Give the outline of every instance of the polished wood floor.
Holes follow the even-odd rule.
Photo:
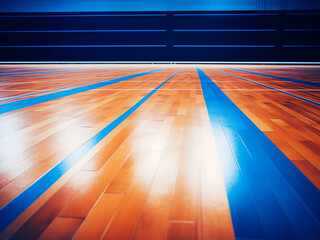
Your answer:
[[[0,205],[2,230],[0,239],[211,239],[251,238],[238,230],[235,221],[236,212],[242,210],[231,206],[231,194],[226,186],[227,177],[236,182],[236,176],[226,176],[222,150],[219,146],[220,136],[214,133],[213,117],[208,114],[209,103],[202,88],[207,84],[199,78],[199,69],[227,96],[222,102],[231,100],[277,147],[311,182],[311,188],[320,189],[320,87],[320,68],[312,66],[266,66],[234,65],[230,66],[214,65],[193,66],[166,65],[4,65],[0,66],[0,182]],[[285,215],[291,227],[300,239],[299,231],[290,215]],[[230,147],[238,158],[237,145],[229,140]],[[258,213],[259,222],[264,230],[265,223]],[[320,205],[310,208],[316,219],[318,213],[313,213]],[[245,169],[238,163],[245,179]],[[307,239],[316,239],[320,236],[310,235]],[[255,238],[268,238],[267,234]],[[319,225],[319,219],[314,222]]]

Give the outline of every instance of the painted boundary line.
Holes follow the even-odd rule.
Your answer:
[[[308,85],[313,86],[320,87],[320,83],[316,82],[314,82],[302,80],[295,79],[284,77],[272,75],[256,72],[249,71],[233,68],[229,68],[229,69],[242,72],[248,73],[252,74],[257,75],[268,77],[282,80],[292,82]]]
[[[93,148],[97,144],[126,119],[145,102],[160,88],[166,83],[180,72],[183,70],[181,69],[162,83],[155,88],[140,100],[134,105],[99,132],[83,144],[59,163],[46,173],[19,195],[6,205],[0,210],[0,233],[8,226],[21,214],[34,202],[60,178],[73,166]]]
[[[320,234],[320,192],[300,171],[264,134],[219,88],[214,82],[209,83],[205,81],[210,79],[202,70],[198,69],[199,76],[214,136],[216,144],[227,192],[236,239],[247,238],[286,239],[316,239]]]
[[[288,70],[281,70],[283,71],[279,70],[265,69],[258,69],[261,71],[275,72],[276,73],[287,74],[299,76],[311,77],[316,78],[320,78],[320,76],[307,74],[299,73],[292,72],[288,72]]]
[[[73,95],[79,93],[86,92],[86,91],[99,88],[116,83],[117,83],[130,79],[146,75],[155,72],[163,70],[164,68],[160,69],[158,69],[145,72],[118,78],[89,85],[61,91],[40,96],[30,98],[7,103],[0,105],[0,114],[1,114],[13,111],[32,106],[42,103],[54,100]]]
[[[4,82],[4,83],[13,81],[17,81],[24,80],[41,78],[48,77],[58,77],[65,73],[65,72],[69,74],[80,74],[83,72],[88,72],[87,75],[94,74],[103,74],[103,72],[101,73],[94,73],[97,71],[101,71],[104,69],[75,69],[77,70],[72,70],[60,72],[59,71],[57,75],[54,75],[54,73],[50,74],[50,72],[48,75],[42,76],[42,73],[36,74],[41,76],[35,76],[19,78],[4,79],[0,79],[0,83]],[[104,70],[111,69],[116,69],[114,68],[107,68]],[[72,76],[68,78],[73,78],[78,76]],[[21,75],[19,74],[15,75],[17,76]]]
[[[54,89],[50,89],[37,92],[29,94],[22,95],[18,96],[1,99],[0,102],[1,104],[1,102],[15,99],[25,97],[36,95],[48,92],[56,91],[60,90],[67,89],[80,86],[87,85],[94,83],[103,82],[102,80],[95,80],[97,81],[93,81],[75,85],[64,87]],[[126,71],[136,69],[134,68],[129,68],[131,69],[126,69],[110,71],[106,71],[102,73],[98,73],[90,74],[83,75],[79,77],[80,76],[74,76],[62,79],[57,79],[56,81],[66,80],[76,78],[81,78],[86,77],[91,75],[95,75],[106,74],[116,72]],[[1,88],[4,85],[0,85]],[[35,90],[30,90],[33,91]],[[111,78],[110,80],[112,80]]]
[[[45,71],[41,71],[33,72],[35,71],[18,73],[1,74],[0,72],[0,77],[12,76],[27,75],[33,75],[46,74],[57,73],[74,72],[82,72],[87,70],[85,69],[76,69],[72,70],[57,70]],[[4,79],[3,81],[1,78],[0,82],[6,81],[10,81],[10,79],[8,80]],[[91,71],[97,71],[95,70],[88,70]]]
[[[230,73],[225,72],[220,70],[214,69],[212,69],[212,70],[226,74],[243,80],[259,85],[270,89],[276,91],[280,92],[285,94],[296,98],[313,104],[320,106],[320,103],[315,101],[304,98],[287,92],[282,90],[265,85],[252,80],[247,79],[242,77],[237,76]]]

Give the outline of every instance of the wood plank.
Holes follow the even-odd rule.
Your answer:
[[[135,234],[135,239],[164,239],[167,234],[168,222],[175,183],[177,178],[179,167],[181,160],[180,153],[182,145],[181,139],[182,140],[185,118],[184,116],[177,116],[174,121],[166,146],[163,150],[163,154],[157,171],[140,217],[138,225]]]
[[[83,222],[78,230],[72,239],[78,240],[76,239],[100,239],[111,220],[114,214],[118,208],[123,198],[123,194],[104,193],[97,202]]]
[[[40,235],[39,240],[56,240],[71,239],[73,235],[82,222],[82,219],[70,218],[61,218],[57,217],[59,218],[55,218],[52,222],[42,234]]]
[[[119,209],[113,219],[103,237],[103,239],[129,239],[133,237],[136,226],[144,204],[145,199],[149,191],[156,170],[161,156],[161,152],[150,151],[147,155],[139,172],[132,183],[129,189],[120,205]]]
[[[170,221],[167,239],[170,240],[193,240],[197,239],[197,235],[195,223],[193,222],[178,222]]]

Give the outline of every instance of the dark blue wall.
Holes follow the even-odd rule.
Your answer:
[[[320,11],[217,11],[197,12],[186,12],[87,12],[76,13],[72,12],[56,13],[0,13],[0,61],[296,61],[301,62],[320,61]]]
[[[260,10],[311,10],[320,9],[320,0],[2,0],[0,3],[0,12],[54,12],[105,11],[176,11],[219,11]]]

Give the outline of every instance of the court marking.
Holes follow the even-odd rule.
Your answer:
[[[116,83],[122,82],[132,78],[140,77],[145,75],[163,70],[164,68],[160,69],[157,69],[145,72],[118,78],[115,78],[110,80],[84,86],[73,88],[74,89],[65,90],[40,96],[19,100],[12,102],[7,103],[0,105],[0,114],[6,113],[24,108],[36,105],[42,103],[54,100],[73,95],[78,93],[82,93],[93,89],[99,88]]]
[[[60,73],[71,72],[75,72],[80,71],[78,72],[87,71],[83,69],[81,69],[83,70],[80,69],[76,70],[66,70],[62,71],[60,70],[54,71],[56,70],[51,71],[47,71],[33,72],[17,73],[1,74],[0,73],[0,77],[10,76],[27,75],[32,75],[43,74]],[[2,78],[0,81],[3,81]],[[91,71],[90,69],[89,71]]]
[[[36,69],[17,69],[15,70],[10,70],[12,71],[4,70],[0,70],[1,75],[2,74],[17,73],[21,72],[23,73],[28,72],[32,72]],[[63,70],[62,68],[59,68],[55,69],[41,69],[41,71],[50,71],[54,70],[59,71]]]
[[[275,88],[262,84],[258,82],[241,77],[219,70],[215,69],[212,69],[212,70],[220,72],[237,78],[242,79],[249,82],[265,87],[275,91],[277,91],[285,94],[296,98],[313,104],[320,106],[320,103],[315,101],[298,96],[291,93],[289,93],[285,91]]]
[[[136,89],[114,88],[109,88],[107,89],[94,89],[91,91],[123,91],[127,90],[131,91],[138,90],[153,90],[151,89],[138,88]],[[220,88],[221,90],[226,91],[256,91],[271,92],[275,90],[267,89],[238,89],[236,88],[232,89],[228,89]],[[29,89],[9,90],[1,90],[0,88],[0,91],[5,92],[9,92],[14,91],[12,92],[18,91],[16,92],[23,91],[38,91],[40,95],[40,93],[48,91],[55,91],[53,90],[47,90],[41,89],[43,90],[35,89]],[[298,91],[313,92],[320,92],[320,89],[284,89],[282,90],[291,91],[295,91],[300,92]],[[171,89],[159,89],[159,91],[164,91],[181,90],[203,90],[200,88],[194,88],[186,89],[176,88],[178,89],[173,88]],[[32,95],[37,93],[34,93],[30,94],[17,96],[18,98]],[[10,100],[12,99],[1,99],[0,101]]]
[[[73,166],[93,148],[104,138],[113,130],[118,126],[125,120],[134,112],[145,102],[160,88],[171,79],[184,69],[181,69],[163,82],[155,88],[130,108],[109,124],[99,132],[88,140],[47,172],[43,175],[24,191],[3,207],[0,211],[0,233],[8,226],[33,203],[60,178]]]
[[[316,78],[320,78],[320,76],[310,75],[306,74],[298,73],[291,72],[278,70],[268,69],[258,69],[261,71],[267,71],[279,73],[286,74],[290,74],[292,75],[303,76]]]
[[[58,80],[65,80],[80,77],[92,75],[98,75],[105,74],[109,72],[109,70],[115,69],[117,68],[106,68],[104,69],[81,70],[77,70],[74,72],[71,73],[79,74],[84,71],[84,72],[88,72],[83,75],[79,76],[73,76],[61,79]],[[59,73],[58,76],[52,75],[44,76],[28,77],[22,78],[18,78],[10,79],[0,80],[0,86],[4,86],[6,84],[2,84],[2,82],[13,81],[18,81],[27,79],[44,78],[50,78],[59,77],[64,74],[63,73]],[[28,80],[27,82],[9,83],[10,84],[17,84],[30,83]],[[129,69],[124,69],[120,70],[119,68],[119,71],[131,70],[132,69],[138,69],[136,68],[127,68]],[[94,71],[105,70],[106,70],[109,69],[108,71],[98,72],[98,73]],[[56,79],[51,79],[48,81],[54,81],[58,79]],[[42,81],[37,81],[40,82],[44,82]]]
[[[87,85],[89,84],[102,82],[104,80],[95,80],[97,81],[93,81],[75,85],[53,89],[45,90],[40,90],[39,92],[35,93],[28,94],[24,95],[20,95],[18,96],[1,99],[0,102],[16,99],[29,96],[37,95],[43,93],[61,90],[75,87],[80,86]],[[106,74],[116,72],[126,71],[135,69],[136,68],[132,68],[130,69],[118,70],[110,71],[106,71],[102,73],[97,73],[85,75],[84,76],[96,75],[101,74]],[[61,79],[57,79],[56,81],[67,80],[67,79],[78,78],[82,78],[83,76],[83,75],[81,76],[75,76],[67,78]],[[34,82],[37,83],[43,83],[43,81],[37,81],[39,82]],[[1,90],[0,88],[0,91],[11,91],[9,90]],[[24,83],[14,83],[17,84],[26,84]],[[7,85],[5,85],[1,85],[0,83],[0,87],[5,86]],[[30,91],[38,91],[36,90],[27,90]],[[34,83],[32,82],[25,82],[28,83]],[[52,82],[55,80],[53,80],[49,81]],[[8,84],[8,85],[12,85],[13,84]],[[14,91],[16,90],[11,90]]]
[[[274,239],[314,239],[320,235],[320,192],[310,181],[264,134],[222,91],[213,81],[210,83],[201,81],[210,79],[202,70],[197,68],[211,124],[212,131],[215,138],[219,157],[226,186],[230,209],[236,237],[252,237]],[[264,232],[257,232],[256,223],[261,223]],[[254,206],[240,206],[251,200]],[[250,214],[253,210],[257,212],[257,216]],[[248,193],[244,192],[243,188],[247,189]],[[253,225],[244,224],[247,221]]]
[[[228,68],[230,69],[238,71],[252,74],[257,75],[273,78],[282,80],[292,82],[308,85],[313,86],[320,87],[320,83],[316,82],[301,80],[295,79],[284,77],[272,75],[256,72],[249,71],[240,69],[232,68]]]
[[[47,75],[43,76],[35,76],[20,78],[2,79],[0,79],[0,85],[3,82],[13,81],[29,79],[41,78],[52,77],[58,77],[65,74],[66,73],[58,73],[57,76],[52,74]],[[78,69],[70,71],[71,74],[81,74],[83,72],[89,72],[87,75],[92,74],[102,74],[105,72],[99,73],[89,73],[93,71],[97,71],[102,70],[104,69]],[[69,78],[71,78],[77,77],[78,76],[73,76]],[[108,69],[115,69],[113,68],[107,68],[104,70]],[[18,76],[21,74],[14,74]],[[64,79],[68,79],[68,78],[64,78]],[[41,74],[43,73],[38,73]]]
[[[43,80],[39,81],[34,81],[18,82],[2,84],[0,82],[0,87],[7,86],[17,85],[21,84],[36,83],[43,83]],[[66,78],[59,79],[55,79],[45,80],[48,81],[53,82],[57,82],[70,79],[77,78],[77,77],[82,78],[83,76],[96,75],[98,74],[87,74],[89,75],[75,76],[74,76]],[[215,81],[214,79],[214,82],[222,82],[227,83],[225,82],[232,83],[239,83],[242,81]],[[175,81],[175,83],[196,83],[198,82],[190,81]],[[260,81],[263,82],[284,82],[280,80],[271,80],[269,81]],[[152,81],[129,81],[132,82],[157,82],[159,81],[155,81],[151,80]],[[107,72],[103,73],[98,73],[101,74],[106,74]]]

